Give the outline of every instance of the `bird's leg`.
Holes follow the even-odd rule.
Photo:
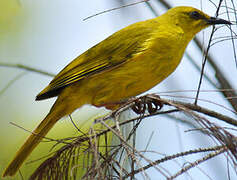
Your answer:
[[[148,114],[152,114],[159,110],[163,107],[163,103],[159,100],[160,98],[161,97],[155,94],[152,94],[144,96],[137,98],[133,97],[129,99],[118,102],[114,102],[97,105],[96,104],[92,104],[97,107],[104,107],[107,109],[111,110],[115,110],[121,107],[128,105],[132,102],[134,103],[131,107],[132,110],[137,114],[144,114],[146,110],[150,113]]]
[[[101,104],[97,105],[98,104],[93,104],[94,106],[99,107],[104,107],[109,110],[116,110],[117,109],[124,104],[126,103],[123,101],[119,102],[114,102]]]
[[[121,109],[123,112],[126,108],[127,109],[129,108],[129,104],[131,104],[126,100],[122,100],[124,101],[116,102],[106,103],[98,105],[93,104],[94,106],[99,107],[105,107],[105,108],[113,111],[111,115],[111,117],[115,117],[119,111],[120,113]],[[127,108],[126,107],[127,105]]]

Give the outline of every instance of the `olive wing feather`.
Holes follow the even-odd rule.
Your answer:
[[[148,21],[145,25],[140,22],[129,26],[115,33],[109,37],[88,50],[79,56],[70,63],[57,75],[55,77],[46,88],[37,95],[36,100],[40,100],[45,99],[56,96],[60,93],[62,89],[71,84],[81,80],[91,75],[102,72],[111,68],[113,68],[127,61],[137,54],[145,50],[148,47],[144,47],[144,43],[149,39],[152,32],[152,21]]]

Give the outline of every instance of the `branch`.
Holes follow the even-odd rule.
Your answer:
[[[171,180],[174,179],[185,172],[192,168],[197,166],[197,165],[210,159],[226,151],[227,149],[225,148],[221,148],[223,149],[220,149],[214,152],[209,154],[202,158],[197,160],[198,161],[195,161],[184,167],[179,171],[175,174],[167,179],[167,180]]]
[[[52,77],[56,76],[55,75],[55,74],[42,70],[38,69],[28,66],[21,64],[16,64],[4,63],[0,62],[0,67],[16,68],[19,69],[26,70],[28,71],[37,73]]]
[[[212,56],[209,54],[207,57],[208,63],[210,63],[210,64],[215,71],[215,75],[217,79],[219,84],[220,84],[219,89],[234,89],[233,87],[226,78],[224,74],[215,62]],[[221,92],[224,97],[226,97],[227,100],[231,105],[236,112],[237,112],[237,99],[235,98],[228,98],[231,97],[237,97],[237,93],[236,95],[235,91],[231,91],[227,92]],[[201,48],[202,50],[202,45],[200,41],[196,38],[194,38],[194,42],[196,43],[200,50]],[[205,53],[206,53],[205,49],[204,52]]]
[[[154,166],[152,165],[154,164],[157,165],[163,162],[165,162],[169,160],[175,159],[176,158],[185,156],[190,155],[196,153],[212,151],[215,151],[225,149],[224,146],[217,146],[215,147],[205,148],[201,148],[178,153],[173,155],[167,156],[166,156],[163,158],[157,160],[153,162],[153,164],[149,164],[141,168],[137,169],[133,171],[127,175],[123,177],[125,179],[131,176],[132,175],[139,173],[142,171],[146,170]]]
[[[179,101],[178,101],[163,99],[164,98],[160,99],[163,103],[170,106],[174,106],[175,105],[176,107],[180,106],[180,105],[185,107],[191,110],[207,115],[215,118],[219,120],[221,120],[229,124],[233,125],[237,127],[237,120],[225,115],[219,113],[215,111],[202,107],[201,106],[190,103],[187,103]],[[153,98],[158,100],[156,96],[154,97],[150,96]]]

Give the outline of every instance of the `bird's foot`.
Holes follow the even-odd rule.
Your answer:
[[[157,111],[161,109],[163,107],[163,103],[159,100],[160,98],[160,96],[154,94],[150,94],[152,95],[143,96],[139,98],[134,101],[135,104],[131,107],[133,111],[137,114],[144,114],[146,110],[150,113],[148,114],[153,114]]]

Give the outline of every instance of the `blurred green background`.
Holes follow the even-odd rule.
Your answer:
[[[97,16],[83,22],[84,18],[99,12],[135,1],[109,0],[96,0],[86,1],[72,0],[68,1],[62,0],[0,0],[0,63],[22,64],[44,70],[55,74],[77,56],[94,45],[118,30],[132,23],[155,17],[150,9],[144,3]],[[34,101],[36,95],[49,83],[52,78],[44,75],[24,71],[14,68],[6,68],[0,67],[0,119],[1,123],[0,130],[0,174],[23,143],[29,133],[10,124],[11,121],[29,130],[33,130],[48,112],[55,99],[51,99],[40,102]],[[137,149],[144,150],[152,133],[154,133],[149,149],[163,153],[170,154],[189,149],[213,145],[212,141],[198,133],[184,133],[189,127],[163,116],[161,119],[151,118],[141,123],[137,135]],[[185,55],[182,62],[173,74],[158,86],[148,92],[164,92],[168,90],[196,90],[200,73],[191,64]],[[236,65],[233,59],[233,51],[231,41],[217,44],[211,51],[217,63],[237,89],[236,79],[237,75]],[[99,109],[90,106],[86,106],[72,114],[79,127],[86,126],[92,122],[94,117],[106,112],[103,108]],[[201,165],[200,168],[207,170],[213,179],[226,179],[226,158],[219,157],[207,164]],[[77,131],[67,117],[57,123],[47,136],[57,138],[76,136]],[[211,15],[215,14],[215,8],[209,1],[183,0],[169,0],[173,6],[184,5],[190,5],[201,9]],[[52,143],[42,143],[26,162],[29,162],[45,155],[49,152]],[[219,93],[202,93],[200,98],[214,101],[225,106],[231,108]],[[197,64],[201,66],[202,54],[192,41],[187,49],[193,57]],[[26,180],[40,161],[27,163],[20,169]],[[201,102],[200,104],[219,112],[233,116],[227,109],[211,104]],[[211,27],[197,36],[203,41],[205,46],[208,41]],[[155,0],[151,0],[151,3],[160,14],[167,10]],[[199,179],[209,179],[196,168],[191,174]],[[174,163],[163,167],[175,171],[181,167]],[[148,172],[152,179],[157,177],[157,171],[149,168]],[[202,89],[210,90],[214,88],[204,80]],[[20,76],[22,76],[5,91],[4,90],[12,80]],[[207,67],[206,72],[215,81],[213,71]],[[229,35],[227,29],[217,31],[222,36]],[[156,154],[147,154],[150,159],[157,159]],[[186,93],[180,95],[195,97],[195,93]],[[21,179],[19,174],[13,179]],[[188,161],[194,161],[191,157]],[[183,159],[182,163],[187,161]]]

